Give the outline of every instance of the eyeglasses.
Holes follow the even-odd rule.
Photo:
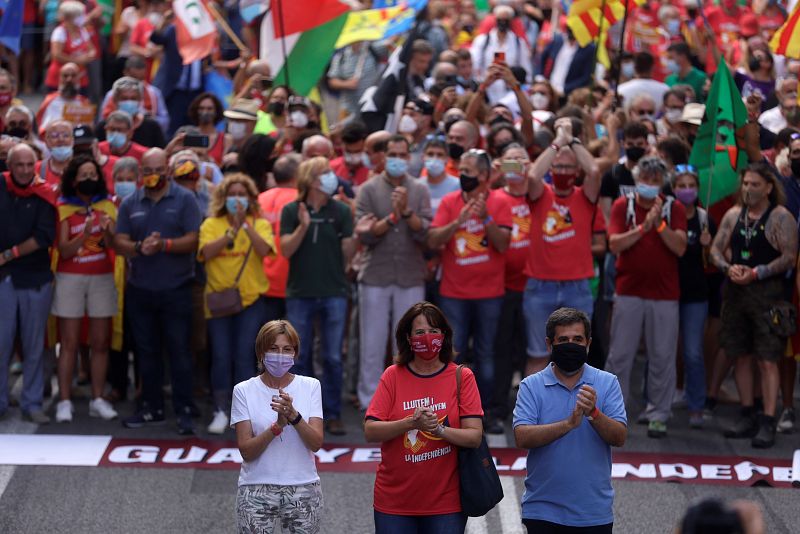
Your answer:
[[[679,164],[675,166],[676,174],[691,174],[697,176],[698,174],[697,168],[690,164]]]
[[[72,133],[65,133],[51,132],[46,135],[47,139],[55,141],[70,140],[72,139]]]

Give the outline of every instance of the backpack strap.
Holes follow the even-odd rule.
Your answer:
[[[635,223],[635,194],[632,192],[628,192],[625,196],[627,200],[626,215],[626,226],[631,229]]]
[[[667,196],[663,204],[662,209],[662,220],[666,221],[667,225],[671,225],[671,216],[672,206],[675,200],[674,196]]]
[[[460,395],[462,379],[462,368],[465,366],[462,364],[457,366],[456,373],[457,392],[456,390],[457,398],[457,403],[460,415]]]

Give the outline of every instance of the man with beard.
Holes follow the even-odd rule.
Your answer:
[[[47,95],[42,102],[36,115],[36,120],[40,132],[44,132],[47,127],[51,122],[61,119],[64,115],[64,110],[67,105],[78,105],[87,107],[91,105],[90,101],[85,97],[79,94],[81,72],[79,66],[74,63],[66,63],[61,68],[59,72],[59,83],[58,90]]]

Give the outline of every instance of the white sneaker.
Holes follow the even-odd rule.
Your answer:
[[[213,420],[209,425],[207,429],[208,433],[213,434],[220,435],[224,433],[229,423],[229,419],[226,413],[221,410],[217,410],[214,414]]]
[[[99,397],[89,402],[89,417],[99,417],[105,420],[111,420],[117,417],[118,414],[110,403],[101,397]]]
[[[60,423],[72,422],[72,416],[74,411],[72,402],[69,400],[64,400],[57,403],[56,410],[55,420]]]

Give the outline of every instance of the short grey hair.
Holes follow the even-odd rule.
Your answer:
[[[306,157],[307,151],[310,149],[311,145],[317,142],[325,142],[329,148],[329,152],[333,152],[333,146],[332,142],[328,138],[318,134],[307,137],[303,142],[301,151],[304,157]]]
[[[142,99],[144,95],[144,90],[143,85],[141,81],[135,78],[129,76],[125,76],[116,80],[112,86],[112,91],[115,96],[121,91],[123,90],[136,89]]]
[[[126,156],[121,158],[114,164],[112,172],[112,176],[116,179],[117,174],[121,172],[130,171],[134,172],[138,176],[140,169],[139,162],[134,157]]]
[[[295,153],[282,155],[278,158],[275,163],[272,170],[275,181],[278,184],[286,183],[297,176],[297,172],[302,161],[301,156]]]
[[[126,112],[119,110],[115,110],[109,114],[106,120],[106,126],[111,122],[124,122],[129,129],[133,128],[133,120],[131,116]]]
[[[489,172],[491,168],[491,160],[489,155],[485,151],[477,149],[470,149],[461,156],[461,161],[468,159],[474,160],[480,173]]]
[[[655,100],[649,95],[645,93],[639,93],[625,103],[625,111],[628,112],[635,104],[642,101],[647,101],[652,103],[655,109],[659,107]]]
[[[17,143],[8,150],[7,156],[6,160],[8,164],[12,164],[15,155],[23,150],[27,150],[31,152],[36,160],[36,152],[31,146],[26,143]]]
[[[33,125],[34,119],[34,115],[32,111],[27,107],[23,105],[12,105],[7,111],[5,115],[5,121],[8,122],[8,117],[13,113],[19,113],[23,114],[27,117],[29,122]]]
[[[178,162],[184,162],[190,160],[194,162],[199,168],[200,161],[198,156],[193,150],[185,149],[178,152],[171,156],[169,160],[169,167],[171,168],[175,166]]]
[[[659,173],[662,179],[662,183],[666,183],[670,178],[669,168],[664,160],[656,156],[648,156],[641,159],[634,168],[632,172],[634,180],[638,181],[643,174],[650,175]]]

